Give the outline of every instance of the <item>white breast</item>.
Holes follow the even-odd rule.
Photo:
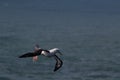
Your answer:
[[[46,52],[47,51],[42,51],[41,54],[45,56],[50,57],[54,56],[57,52],[57,50],[60,50],[58,48],[54,48],[49,50],[50,53]]]
[[[41,54],[46,56],[47,54],[48,56],[48,53],[44,51],[42,51]]]
[[[53,53],[49,53],[45,51],[42,51],[41,54],[48,57],[52,57],[54,54]]]

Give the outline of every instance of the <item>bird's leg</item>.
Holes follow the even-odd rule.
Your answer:
[[[38,56],[34,56],[33,59],[33,61],[37,61],[38,60]]]

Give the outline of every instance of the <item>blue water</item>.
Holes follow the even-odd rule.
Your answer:
[[[13,10],[5,9],[5,12],[3,9],[0,15],[0,70],[0,80],[42,80],[40,79],[49,80],[68,80],[66,79],[73,80],[120,80],[120,45],[120,36],[119,38],[120,30],[120,15],[119,13],[109,12],[105,11],[107,12],[87,11],[80,11],[76,12],[64,11],[56,11],[52,10],[48,11],[42,11],[34,10],[36,11],[28,10]],[[54,67],[55,63],[54,59],[50,59],[42,56],[40,56],[38,62],[34,62],[33,63],[32,58],[23,59],[19,59],[18,56],[25,53],[29,51],[33,51],[34,47],[35,44],[39,44],[41,48],[48,49],[50,49],[56,47],[60,48],[60,49],[63,54],[62,56],[58,56],[63,60],[64,63],[62,67],[57,72],[53,72]]]

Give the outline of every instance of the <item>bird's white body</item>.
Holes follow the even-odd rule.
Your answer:
[[[59,49],[57,48],[52,48],[54,49],[50,49],[49,52],[49,53],[45,51],[41,51],[43,52],[41,54],[48,57],[53,57],[56,53],[60,53]]]

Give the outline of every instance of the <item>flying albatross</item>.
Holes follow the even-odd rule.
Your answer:
[[[35,51],[33,52],[29,52],[24,54],[18,57],[21,58],[33,57],[33,61],[37,61],[38,60],[38,56],[41,55],[43,55],[50,58],[52,57],[56,60],[55,69],[54,67],[54,72],[58,70],[58,69],[62,67],[63,63],[63,61],[55,54],[57,53],[61,54],[62,56],[62,54],[58,48],[54,48],[49,50],[42,49],[38,47],[40,46],[38,45],[35,46]]]

